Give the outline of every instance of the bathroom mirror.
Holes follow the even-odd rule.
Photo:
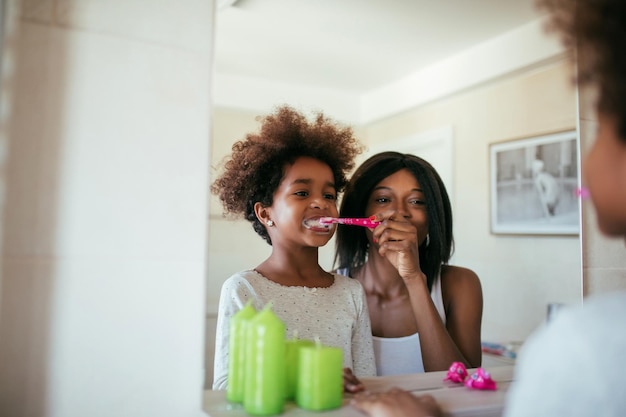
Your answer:
[[[484,300],[482,340],[503,343],[522,342],[545,318],[548,303],[574,304],[582,302],[580,241],[578,236],[493,235],[490,231],[489,144],[576,129],[576,92],[570,81],[570,70],[558,41],[544,33],[541,18],[530,0],[491,0],[431,2],[420,0],[389,1],[325,0],[310,2],[287,0],[232,0],[218,3],[215,58],[212,175],[233,142],[259,127],[254,117],[269,113],[276,105],[287,103],[306,112],[322,110],[327,116],[353,126],[358,137],[369,148],[365,156],[386,149],[415,153],[431,161],[444,177],[453,203],[455,250],[451,263],[474,269],[482,281]],[[221,283],[236,271],[254,267],[269,255],[270,247],[254,233],[248,222],[223,219],[220,203],[211,196],[207,309],[207,387],[211,387],[215,324]],[[334,245],[334,240],[320,251],[320,264],[330,269]]]

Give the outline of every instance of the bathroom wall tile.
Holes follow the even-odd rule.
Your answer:
[[[15,147],[9,174],[17,179],[10,181],[7,212],[12,220],[6,224],[10,238],[9,253],[29,252],[68,256],[73,255],[107,257],[111,256],[192,258],[205,251],[206,228],[197,228],[207,221],[209,146],[209,89],[208,56],[146,44],[130,43],[118,38],[80,32],[72,32],[25,23],[22,51],[42,51],[26,54],[21,64],[16,117],[12,124]],[[197,234],[203,239],[188,239]]]
[[[52,337],[48,354],[49,382],[53,384],[55,403],[49,406],[50,415],[75,415],[71,410],[82,409],[107,410],[110,405],[123,402],[128,390],[116,389],[122,380],[131,387],[136,404],[142,404],[141,415],[166,415],[152,408],[155,404],[154,397],[170,396],[168,384],[173,380],[191,380],[201,383],[204,376],[202,368],[180,367],[183,361],[204,357],[204,332],[198,330],[204,328],[203,292],[198,291],[199,285],[204,288],[204,259],[195,262],[95,260],[77,260],[59,259],[50,261],[46,266],[53,275],[55,284],[54,290],[49,292],[51,310],[49,327]],[[178,358],[164,363],[161,358]],[[189,392],[190,397],[200,394]]]
[[[624,244],[623,239],[619,239],[609,238],[603,235],[598,228],[596,213],[591,200],[587,199],[582,201],[583,253],[583,262],[586,270],[589,268],[626,268],[626,258],[624,255]],[[597,122],[593,120],[581,120],[580,124],[581,132],[581,146],[583,157],[588,153],[595,139],[595,132],[597,128]],[[591,284],[587,288],[594,288],[595,286]]]
[[[52,314],[52,305],[51,294],[54,288],[54,282],[37,259],[20,257],[18,258],[3,258],[2,271],[3,286],[0,317],[0,326],[3,330],[3,336],[0,340],[0,375],[11,381],[11,385],[4,385],[5,390],[0,390],[0,402],[8,415],[44,415],[44,404],[35,400],[45,396],[49,386],[49,377],[46,364],[51,347],[51,335],[49,330]],[[19,401],[24,398],[24,394],[29,401]]]
[[[212,19],[206,17],[197,40],[198,50],[182,42],[172,44],[95,29],[74,28],[64,22],[43,22],[51,2],[26,2],[16,41],[16,62],[10,133],[1,299],[0,374],[0,399],[11,408],[10,415],[101,416],[141,415],[164,416],[200,413],[200,387],[204,377],[205,266],[208,190]],[[174,28],[147,18],[142,21],[140,12],[154,2],[92,1],[109,18],[106,7],[136,7],[132,22],[149,34]],[[183,3],[170,0],[153,7],[199,15],[211,9],[213,2],[191,0]],[[181,39],[176,33],[164,38]]]
[[[46,23],[51,24],[54,20],[54,14],[55,0],[22,0],[20,12],[22,20],[23,19],[40,23]]]
[[[54,214],[54,201],[52,197],[56,190],[54,180],[58,175],[50,169],[50,161],[56,161],[61,138],[60,126],[61,116],[61,107],[58,103],[67,80],[62,74],[64,67],[63,63],[64,49],[57,30],[44,25],[22,22],[20,31],[14,92],[13,114],[10,126],[10,133],[6,214],[9,221],[5,223],[6,236],[4,249],[7,254],[32,254],[45,252],[49,235],[45,230],[54,223],[43,219],[49,219]]]
[[[621,238],[610,238],[603,235],[598,227],[596,213],[591,200],[587,199],[582,202],[582,226],[583,246],[584,284],[583,288],[585,296],[609,290],[626,289],[626,280],[618,277],[626,277],[626,260],[624,242]],[[597,127],[595,116],[591,110],[587,109],[588,119],[582,114],[580,122],[582,158],[588,153],[593,144]],[[583,99],[589,100],[589,96]],[[590,107],[588,103],[583,105]]]
[[[183,8],[178,2],[167,1],[135,0],[56,0],[57,4],[56,20],[60,25],[92,32],[103,33],[158,44],[173,46],[178,48],[189,49],[205,53],[211,50],[210,29],[205,22],[212,20],[213,10],[212,3],[200,0],[185,1]]]
[[[626,268],[600,268],[593,267],[589,268],[585,268],[585,274],[586,278],[585,285],[585,291],[590,296],[615,291],[622,291],[626,290]]]
[[[581,157],[583,157],[587,154],[593,143],[595,139],[596,132],[598,125],[595,119],[590,120],[581,118],[580,123],[580,129],[581,151]]]
[[[591,204],[588,204],[585,212],[584,221],[584,247],[583,256],[585,268],[622,268],[626,269],[626,261],[624,240],[620,238],[610,238],[605,236],[598,230],[595,212]]]

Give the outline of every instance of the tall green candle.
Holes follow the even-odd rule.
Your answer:
[[[244,409],[249,414],[262,416],[279,414],[283,412],[286,396],[285,390],[286,380],[285,355],[286,351],[285,340],[285,324],[271,311],[271,302],[265,308],[249,321],[246,354],[246,370],[244,400]]]
[[[322,346],[319,342],[313,347],[305,347],[300,349],[299,374],[296,396],[296,404],[301,408],[314,411],[319,411],[337,408],[341,406],[343,397],[343,372],[342,349]]]
[[[294,400],[297,390],[300,349],[304,347],[309,347],[314,346],[314,342],[310,340],[298,339],[296,334],[293,338],[286,341],[286,370],[287,374],[286,397],[289,400]]]
[[[247,326],[251,318],[256,315],[256,311],[249,300],[243,308],[232,316],[230,320],[229,349],[229,365],[227,395],[227,400],[236,403],[242,403],[244,399],[245,379],[246,366],[245,362],[246,358],[245,351],[247,332]]]

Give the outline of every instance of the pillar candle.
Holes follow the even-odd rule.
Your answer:
[[[244,402],[244,409],[249,414],[262,416],[279,414],[283,412],[286,396],[285,388],[286,378],[285,355],[286,351],[285,336],[285,324],[271,311],[271,304],[268,304],[265,308],[249,321],[246,354],[246,368]]]
[[[316,346],[301,348],[299,352],[299,371],[296,398],[296,404],[301,408],[314,411],[328,410],[340,407],[342,403],[343,389],[343,370],[342,349],[322,346],[319,340]]]
[[[242,403],[244,399],[246,360],[245,350],[247,333],[247,326],[251,318],[256,315],[256,311],[249,301],[243,308],[231,317],[229,327],[229,365],[227,395],[227,400],[231,402]]]
[[[287,374],[286,397],[289,400],[294,400],[297,390],[300,349],[304,347],[310,347],[315,345],[312,340],[298,339],[296,334],[292,339],[286,341],[286,370]]]

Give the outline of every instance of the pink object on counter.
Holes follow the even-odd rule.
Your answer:
[[[474,374],[472,374],[470,378],[465,381],[465,386],[472,389],[487,390],[496,390],[496,383],[491,377],[490,373],[486,371],[482,368],[478,368]]]
[[[463,383],[467,377],[468,373],[465,366],[462,362],[453,362],[448,371],[446,377],[444,381],[448,380],[457,383]]]

